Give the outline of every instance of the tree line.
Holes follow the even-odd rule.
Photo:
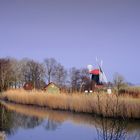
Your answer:
[[[25,85],[23,84],[30,82],[36,90],[37,89],[41,89],[47,84],[51,82],[53,82],[59,86],[61,88],[71,92],[78,92],[82,91],[82,87],[85,86],[89,86],[90,82],[90,76],[87,69],[85,68],[78,69],[74,67],[67,70],[62,64],[58,62],[53,58],[47,58],[41,63],[31,59],[25,58],[21,60],[18,60],[14,58],[0,58],[0,92],[4,91],[10,88],[21,88]]]

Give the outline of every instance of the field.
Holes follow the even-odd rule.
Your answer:
[[[118,96],[114,94],[100,93],[101,94],[97,93],[90,94],[88,95],[79,93],[67,94],[63,93],[59,94],[48,94],[43,91],[27,91],[20,89],[22,90],[9,90],[1,94],[0,98],[3,100],[11,101],[12,102],[22,104],[39,106],[43,107],[47,107],[51,109],[60,110],[65,110],[73,112],[75,112],[90,113],[105,117],[121,118],[125,118],[140,119],[140,98],[133,98],[132,96],[126,95],[122,96]]]

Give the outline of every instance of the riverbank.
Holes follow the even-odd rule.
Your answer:
[[[120,117],[123,118],[140,119],[140,109],[139,111],[140,105],[140,98],[133,98],[129,96],[117,96],[113,94],[109,95],[105,93],[102,93],[98,94],[94,93],[89,95],[81,94],[48,94],[42,91],[30,91],[30,92],[23,90],[9,90],[9,91],[2,93],[0,97],[3,100],[7,100],[11,102],[18,103],[18,104],[33,105],[43,107],[47,107],[51,109],[60,110],[65,110],[75,112],[88,113],[92,113],[105,117],[111,117],[116,118]]]
[[[40,119],[44,119],[48,118],[53,121],[56,122],[62,123],[67,121],[71,121],[75,124],[81,124],[91,126],[96,126],[101,128],[103,124],[102,125],[102,120],[105,123],[107,121],[109,125],[113,122],[116,121],[118,119],[114,119],[102,118],[88,114],[82,113],[74,113],[67,111],[54,110],[38,107],[27,105],[29,106],[25,105],[17,104],[9,102],[1,101],[1,105],[6,109],[12,112],[20,114],[31,117],[36,117]],[[140,129],[140,121],[132,120],[131,121],[125,120],[118,120],[119,121],[125,122],[128,123],[127,128],[126,128],[128,132],[130,132],[134,130],[134,128],[136,129]]]

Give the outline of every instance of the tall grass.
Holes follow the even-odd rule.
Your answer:
[[[117,96],[113,94],[109,95],[105,93],[96,94],[96,93],[88,95],[82,94],[70,94],[72,95],[64,94],[48,94],[42,91],[34,91],[28,92],[24,90],[10,90],[2,94],[0,98],[3,99],[17,103],[31,105],[35,105],[43,107],[47,107],[51,109],[66,110],[74,112],[93,113],[100,115],[104,117],[121,117],[126,118],[124,117],[131,118],[135,118],[139,119],[140,117],[140,98],[133,98],[129,96],[124,96],[126,97],[121,96]]]
[[[132,86],[133,87],[129,86],[131,87],[125,87],[120,89],[120,94],[123,95],[129,95],[136,98],[140,98],[140,87]]]

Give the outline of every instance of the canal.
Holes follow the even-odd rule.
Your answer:
[[[140,121],[136,120],[131,121],[124,118],[125,119],[112,119],[97,117],[94,116],[89,114],[83,114],[61,111],[53,110],[49,110],[49,109],[30,106],[20,105],[11,103],[3,102],[1,100],[0,107],[0,133],[4,134],[6,138],[6,140],[38,140],[132,140],[130,139],[136,140],[140,140]]]

